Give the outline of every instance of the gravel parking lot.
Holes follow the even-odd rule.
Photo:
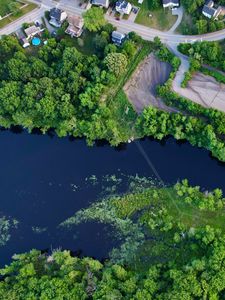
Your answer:
[[[213,77],[205,75],[201,73],[197,72],[193,77],[188,83],[187,88],[180,88],[178,92],[183,96],[205,107],[212,107],[225,112],[225,84],[220,83],[216,81]]]

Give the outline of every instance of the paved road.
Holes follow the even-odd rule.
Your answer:
[[[225,38],[225,29],[220,31],[215,32],[202,35],[194,36],[188,36],[176,34],[172,32],[162,32],[158,30],[146,27],[142,25],[136,24],[128,20],[122,20],[118,21],[114,18],[106,15],[106,19],[118,28],[119,31],[126,33],[133,31],[137,32],[141,36],[147,40],[153,40],[156,35],[165,43],[175,44],[176,45],[182,42],[194,42],[198,40],[203,41],[201,40],[213,41],[220,40]],[[81,14],[85,11],[79,8],[77,4],[76,0],[61,0],[57,1],[49,0],[31,0],[31,1],[40,5],[40,8],[28,14],[17,20],[0,30],[0,35],[9,34],[19,29],[22,23],[27,22],[33,21],[43,15],[44,11],[48,10],[53,7],[56,6],[65,10],[69,13],[74,14]]]

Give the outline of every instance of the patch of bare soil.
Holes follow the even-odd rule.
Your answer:
[[[133,74],[130,80],[124,85],[124,90],[129,100],[137,112],[141,113],[145,107],[147,107],[151,105],[166,111],[174,111],[174,109],[165,105],[165,104],[160,98],[156,96],[156,86],[165,82],[166,82],[169,77],[169,75],[172,70],[171,66],[167,63],[159,61],[153,54],[150,54],[139,66]]]
[[[216,81],[213,77],[205,75],[201,73],[197,72],[193,77],[188,83],[187,88],[183,89],[182,87],[179,92],[183,97],[189,98],[189,99],[206,107],[212,107],[225,112],[225,84],[220,83]]]

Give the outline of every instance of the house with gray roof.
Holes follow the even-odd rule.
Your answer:
[[[210,19],[214,18],[214,19],[218,17],[220,14],[222,10],[221,7],[215,8],[214,5],[215,4],[213,0],[208,0],[204,3],[206,4],[203,6],[202,12],[204,16]]]
[[[50,18],[49,23],[54,26],[59,28],[66,19],[67,18],[67,14],[66,12],[61,10],[61,9],[55,7],[50,10],[50,15],[49,13]]]
[[[94,5],[107,8],[109,7],[109,0],[93,0],[90,2]]]
[[[113,43],[118,46],[122,45],[122,44],[124,41],[126,37],[126,35],[117,31],[113,31],[111,37]]]

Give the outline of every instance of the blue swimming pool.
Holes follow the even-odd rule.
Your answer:
[[[32,39],[32,45],[36,46],[40,45],[41,41],[39,38],[35,37]]]

